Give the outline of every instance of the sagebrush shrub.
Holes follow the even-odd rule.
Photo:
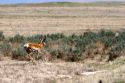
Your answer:
[[[17,34],[15,36],[10,38],[9,41],[12,42],[22,43],[26,41],[26,38],[24,36]]]
[[[2,31],[0,31],[0,41],[4,40],[5,36],[4,36]]]
[[[110,30],[102,30],[98,32],[93,32],[89,31],[79,35],[74,34],[67,36],[63,34],[58,33],[56,34],[52,34],[42,35],[42,36],[46,36],[46,46],[45,48],[50,55],[51,53],[51,57],[54,59],[62,59],[66,61],[77,61],[84,60],[86,57],[91,56],[96,57],[96,55],[105,56],[109,56],[109,60],[112,60],[121,55],[121,53],[125,47],[125,31],[118,32],[118,34],[116,37],[116,33]],[[7,42],[11,42],[14,46],[13,42],[17,42],[14,44],[19,45],[19,47],[17,48],[12,49],[12,57],[14,58],[18,58],[20,56],[25,56],[26,54],[25,50],[24,50],[23,46],[20,46],[20,42],[21,43],[30,42],[40,42],[39,37],[40,39],[41,35],[40,34],[27,37],[22,36],[18,34],[13,37],[9,38],[9,41]],[[4,51],[6,47],[7,48],[6,51],[9,50],[9,46],[2,46],[2,47]],[[1,32],[0,37],[2,34],[4,39],[4,36]],[[99,45],[95,45],[99,43],[96,42],[100,42]],[[93,46],[95,47],[90,47]],[[89,52],[92,51],[94,52]],[[87,48],[88,47],[90,48]]]
[[[44,35],[38,35],[40,34],[36,35],[35,35],[27,37],[27,41],[34,42],[39,42],[40,41],[40,37]]]
[[[5,56],[9,56],[11,52],[12,47],[11,46],[9,43],[2,43],[4,44],[0,45],[0,49],[1,51],[4,55]]]
[[[17,59],[18,57],[25,56],[27,54],[24,48],[22,47],[24,46],[20,46],[17,48],[13,48],[12,51],[12,58],[13,58]]]

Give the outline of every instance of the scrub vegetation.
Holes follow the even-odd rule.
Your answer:
[[[44,48],[51,56],[51,60],[60,59],[64,60],[65,61],[69,61],[73,62],[76,61],[82,61],[88,58],[94,59],[98,58],[98,60],[102,60],[105,59],[106,61],[110,61],[115,59],[118,57],[122,56],[123,53],[124,55],[125,41],[125,31],[115,32],[114,32],[110,30],[99,30],[101,31],[95,32],[89,31],[79,35],[72,34],[72,35],[67,36],[63,34],[59,33],[55,34],[50,34],[44,35],[42,36],[46,36],[46,47]],[[12,58],[17,58],[23,56],[23,57],[26,56],[26,53],[23,47],[24,43],[29,42],[40,42],[39,37],[41,36],[40,34],[27,37],[23,36],[18,34],[13,37],[4,38],[4,36],[1,31],[1,36],[0,38],[2,43],[1,44],[1,48],[4,55],[11,55]]]

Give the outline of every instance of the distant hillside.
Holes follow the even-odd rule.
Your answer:
[[[93,2],[93,4],[104,5],[108,5],[111,6],[109,5],[116,6],[125,5],[125,1],[96,1],[98,2]]]
[[[116,1],[112,2],[114,1],[107,1],[109,2],[103,1],[99,1],[97,2],[84,3],[74,2],[55,2],[41,3],[32,3],[26,4],[22,3],[18,4],[3,4],[5,5],[1,4],[0,6],[4,6],[2,7],[6,6],[4,7],[8,6],[6,7],[10,6],[14,7],[19,6],[27,6],[31,7],[29,6],[42,7],[52,7],[61,6],[59,7],[68,6],[70,7],[75,6],[125,6],[125,2],[120,2]]]

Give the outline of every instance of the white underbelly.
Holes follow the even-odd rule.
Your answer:
[[[33,47],[32,49],[37,50],[41,50],[38,48]]]

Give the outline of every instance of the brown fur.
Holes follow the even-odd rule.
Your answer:
[[[32,48],[43,48],[44,46],[44,44],[34,43],[29,43],[29,47]]]

